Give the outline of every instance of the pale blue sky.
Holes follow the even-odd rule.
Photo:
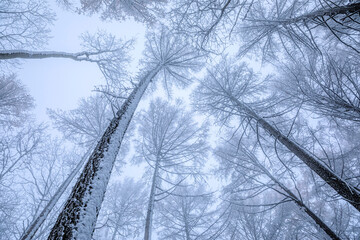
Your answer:
[[[31,94],[35,100],[36,107],[34,113],[39,121],[47,121],[46,108],[69,110],[77,107],[79,99],[90,95],[95,85],[102,83],[103,78],[96,64],[85,62],[76,62],[72,60],[64,59],[45,59],[41,60],[26,60],[20,65],[21,69],[17,71],[19,79],[27,86]],[[84,32],[96,33],[100,29],[104,29],[121,38],[128,40],[135,37],[138,41],[131,55],[135,60],[139,58],[143,49],[145,27],[140,24],[133,21],[119,22],[104,22],[95,16],[89,17],[76,14],[53,6],[58,18],[51,27],[51,38],[47,46],[43,50],[55,51],[76,52],[81,50],[81,41],[79,37]],[[133,61],[133,65],[136,65],[136,61]]]

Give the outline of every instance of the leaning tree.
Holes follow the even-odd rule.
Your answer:
[[[225,119],[236,116],[256,123],[255,131],[258,132],[257,127],[261,127],[272,137],[279,142],[289,150],[319,176],[341,196],[358,210],[360,211],[360,193],[358,189],[343,178],[338,175],[331,169],[323,164],[319,159],[297,143],[292,137],[279,130],[277,126],[258,114],[256,109],[264,111],[264,106],[271,105],[273,102],[268,99],[261,99],[258,89],[261,85],[258,80],[258,76],[251,71],[247,66],[243,64],[239,66],[229,64],[224,61],[208,72],[208,74],[201,83],[197,91],[197,104],[201,109],[210,111]]]
[[[189,81],[188,75],[188,70],[198,65],[197,61],[199,57],[193,49],[182,39],[174,37],[170,38],[170,32],[162,30],[157,36],[153,35],[149,37],[147,49],[147,56],[146,66],[139,76],[139,82],[113,118],[98,143],[87,162],[83,171],[72,191],[50,234],[49,239],[90,239],[94,230],[96,221],[116,157],[125,133],[136,109],[148,85],[158,77],[162,73],[166,82],[173,80],[183,84]]]

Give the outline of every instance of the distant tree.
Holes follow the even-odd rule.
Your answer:
[[[66,204],[50,234],[49,239],[68,239],[83,238],[90,239],[93,233],[97,217],[115,160],[125,133],[140,100],[150,82],[154,80],[160,71],[170,72],[175,70],[180,70],[174,78],[182,80],[187,78],[182,74],[195,65],[197,58],[196,54],[185,42],[181,42],[180,39],[172,40],[164,35],[171,35],[162,31],[157,38],[150,40],[148,49],[152,50],[147,67],[139,77],[139,82],[110,123],[108,127],[92,153]]]
[[[85,146],[87,148],[94,145],[98,141],[108,125],[113,115],[110,103],[100,94],[96,94],[85,99],[81,99],[78,108],[69,111],[53,110],[47,110],[50,117],[54,122],[54,126],[63,134],[65,138],[79,145]]]
[[[9,128],[1,126],[0,131],[0,190],[2,193],[0,197],[0,202],[2,206],[0,209],[0,224],[3,229],[4,235],[4,239],[11,239],[18,234],[18,219],[21,213],[18,214],[18,208],[22,203],[23,196],[19,197],[18,195],[20,191],[19,185],[21,173],[24,173],[28,165],[32,164],[33,159],[42,151],[41,146],[44,140],[45,134],[45,127],[41,125],[37,125],[27,118],[22,118],[28,122],[22,126]]]
[[[0,2],[0,50],[18,49],[31,46],[33,48],[41,47],[47,42],[49,30],[48,27],[55,20],[55,14],[51,11],[47,2],[40,0],[17,1],[11,0],[4,0]]]
[[[155,203],[176,192],[177,187],[182,186],[185,179],[191,176],[196,177],[199,173],[199,165],[202,161],[207,148],[205,141],[205,127],[197,127],[193,119],[189,117],[189,113],[184,111],[179,107],[172,106],[158,99],[150,103],[150,109],[141,116],[140,126],[139,130],[142,138],[138,147],[141,151],[139,158],[144,158],[153,172],[152,177],[146,218],[144,240],[151,240],[152,225]],[[178,102],[177,105],[182,105]]]
[[[208,74],[202,82],[198,89],[198,94],[197,103],[200,108],[211,111],[212,113],[217,114],[225,120],[230,117],[239,116],[254,122],[263,129],[300,159],[305,164],[316,173],[340,195],[357,209],[360,211],[360,194],[358,189],[342,178],[337,175],[333,170],[326,166],[314,156],[298,144],[287,135],[283,133],[263,117],[259,116],[257,112],[253,108],[258,109],[265,108],[271,104],[270,100],[262,99],[261,95],[255,102],[256,94],[251,97],[251,93],[257,90],[256,83],[256,75],[244,65],[238,66],[232,65],[231,67],[224,62],[218,65],[211,71]]]
[[[23,166],[24,161],[32,154],[36,153],[41,142],[44,132],[44,126],[37,126],[25,125],[24,127],[14,130],[8,130],[0,128],[1,133],[0,144],[0,153],[1,157],[0,161],[0,184],[6,184],[5,181],[11,179],[9,176],[10,175],[19,168]]]
[[[100,138],[113,115],[109,103],[99,94],[86,99],[82,99],[78,108],[67,112],[63,111],[58,111],[48,110],[50,117],[54,120],[55,126],[59,131],[63,133],[65,139],[73,141],[77,145],[84,148],[85,152],[81,158],[76,164],[74,168],[58,187],[56,192],[51,197],[40,213],[37,213],[37,217],[33,219],[21,236],[21,240],[28,240],[33,239],[35,235],[47,218],[53,209],[73,180],[78,174],[89,156],[90,152]]]
[[[160,206],[159,211],[160,212],[159,223],[161,227],[159,233],[159,239],[184,239],[188,240],[195,239],[215,239],[217,228],[217,222],[218,218],[216,209],[214,209],[214,199],[212,194],[206,193],[204,186],[195,187],[186,186],[184,187],[178,187],[173,194],[159,203]]]
[[[320,237],[323,239],[324,235],[318,235],[311,232],[307,232],[309,229],[309,224],[302,219],[295,216],[290,213],[294,212],[293,205],[286,203],[280,205],[275,208],[261,207],[261,199],[252,199],[251,202],[244,201],[231,204],[227,211],[228,215],[225,216],[226,226],[225,231],[220,235],[218,239],[225,240],[231,239],[232,240],[238,239],[251,240],[262,239],[260,240],[283,239],[304,239],[308,240]],[[269,194],[266,200],[278,200]],[[254,205],[259,205],[256,207],[246,206],[247,203]]]
[[[15,75],[14,74],[10,75],[0,75],[0,124],[4,127],[23,125],[26,114],[33,105],[33,99],[27,91],[27,89],[17,80]]]
[[[260,1],[256,1],[249,10],[244,18],[243,25],[238,26],[239,33],[247,32],[246,36],[242,35],[245,43],[241,48],[241,52],[246,52],[257,45],[261,48],[264,55],[272,56],[276,56],[277,46],[281,46],[290,56],[296,52],[302,52],[306,49],[313,51],[326,53],[330,49],[335,47],[340,44],[350,51],[356,54],[360,53],[359,49],[360,43],[358,39],[360,31],[359,17],[360,3],[356,1],[346,1],[342,0],[330,1],[299,1],[295,0],[293,1],[276,1],[271,3]]]
[[[40,150],[40,146],[44,137],[45,127],[41,124],[35,124],[30,117],[29,111],[33,105],[33,100],[23,85],[17,80],[15,75],[1,75],[0,78],[0,193],[0,229],[1,233],[0,239],[10,239],[18,233],[17,224],[19,215],[18,212],[18,207],[21,203],[21,199],[19,196],[19,189],[16,188],[18,179],[18,174],[23,171],[26,165],[31,163],[32,156],[38,154]]]
[[[285,176],[280,170],[276,170],[278,176],[272,173],[267,166],[258,159],[253,152],[255,150],[249,150],[244,147],[242,143],[239,143],[238,138],[234,138],[223,147],[218,149],[217,154],[221,160],[221,169],[228,169],[233,181],[225,188],[231,193],[239,194],[244,188],[244,195],[248,195],[249,201],[264,194],[262,198],[266,199],[269,191],[273,191],[278,193],[285,198],[278,202],[270,203],[265,199],[264,207],[268,205],[271,210],[272,203],[275,208],[278,205],[291,201],[297,205],[300,209],[322,229],[331,239],[339,240],[340,238],[322,219],[303,202],[302,195],[298,196],[284,184],[281,182],[280,177],[284,180]],[[268,181],[262,178],[263,176],[271,181]],[[300,191],[296,188],[299,195]],[[272,162],[269,158],[267,161]]]
[[[110,239],[112,240],[128,238],[134,239],[139,236],[143,227],[144,212],[146,204],[146,198],[144,188],[144,183],[140,181],[135,183],[133,179],[126,178],[121,182],[116,182],[110,185],[107,191],[97,225],[98,226],[95,233],[99,232],[99,236],[103,235],[104,239]],[[107,234],[100,234],[104,232]]]

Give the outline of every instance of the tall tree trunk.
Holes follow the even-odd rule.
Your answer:
[[[125,133],[139,102],[151,80],[155,77],[163,66],[159,65],[145,75],[140,82],[127,99],[110,123],[108,127],[92,153],[82,173],[72,191],[50,234],[48,239],[91,239],[100,209],[115,160]]]
[[[314,220],[317,225],[332,239],[335,240],[341,240],[327,225],[327,224],[323,222],[320,218],[305,205],[303,201],[299,199],[296,195],[292,193],[290,189],[289,189],[275,178],[261,163],[259,163],[255,156],[251,157],[253,162],[273,181],[282,189],[283,189],[293,202],[299,206],[301,210],[307,214],[310,218]]]
[[[32,221],[32,222],[27,228],[24,232],[20,239],[21,240],[31,240],[35,235],[37,231],[46,219],[49,214],[60,198],[72,181],[76,175],[80,170],[86,160],[88,156],[89,150],[82,158],[74,169],[60,186],[56,192],[52,197],[48,203],[44,208],[37,218]]]
[[[331,8],[327,8],[314,11],[297,17],[291,18],[284,20],[285,21],[280,20],[280,23],[285,24],[289,24],[301,22],[316,21],[314,22],[325,21],[324,17],[332,18],[338,15],[346,15],[346,16],[342,18],[344,19],[348,16],[354,15],[355,14],[359,14],[360,10],[360,4],[358,1],[357,3],[353,3],[346,5],[341,5],[343,6],[338,5]],[[351,18],[348,19],[352,20]]]
[[[151,190],[150,193],[148,205],[146,219],[145,225],[144,240],[151,240],[152,226],[152,221],[154,208],[156,189],[158,181],[158,172],[160,159],[157,156],[156,160],[154,172],[152,180]]]
[[[331,170],[325,166],[312,156],[305,150],[296,143],[283,134],[269,123],[265,120],[259,116],[250,108],[231,95],[229,95],[232,101],[239,109],[239,110],[244,112],[250,117],[256,120],[260,126],[276,139],[284,145],[301,160],[309,167],[315,172],[341,196],[352,205],[360,212],[360,194],[358,190],[346,181],[342,179]]]

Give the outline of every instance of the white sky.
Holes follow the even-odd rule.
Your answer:
[[[26,60],[21,64],[21,68],[17,73],[19,78],[28,88],[35,101],[36,107],[34,113],[38,121],[47,121],[46,108],[68,110],[76,108],[80,98],[89,96],[95,85],[102,83],[103,77],[96,64],[85,62],[78,62],[67,59],[44,59],[40,60]],[[97,30],[104,29],[108,32],[126,40],[128,40],[134,37],[137,39],[137,44],[131,56],[135,59],[139,58],[143,49],[145,27],[140,24],[133,21],[119,22],[104,22],[95,16],[89,17],[76,14],[53,6],[53,10],[57,13],[57,19],[51,29],[51,38],[48,45],[44,47],[44,50],[53,51],[76,52],[81,51],[81,41],[79,37],[84,32],[96,33]]]
[[[69,59],[53,58],[55,59],[24,60],[17,72],[19,79],[26,85],[35,101],[36,106],[33,112],[38,122],[50,122],[46,112],[48,108],[54,109],[69,110],[77,108],[80,99],[91,95],[95,86],[104,83],[103,77],[96,64],[87,62],[77,62]],[[94,16],[85,16],[61,9],[54,5],[53,8],[57,15],[57,19],[51,29],[51,38],[44,50],[51,51],[74,52],[82,51],[80,35],[86,32],[95,33],[99,30],[104,30],[125,40],[136,38],[136,45],[131,53],[133,67],[135,70],[137,62],[142,56],[144,42],[145,28],[142,24],[131,21],[121,21],[105,22]],[[141,167],[128,164],[121,169],[122,173],[121,176],[129,176],[137,179],[142,176],[143,170]],[[172,93],[174,98],[182,98],[186,105],[190,104],[189,93],[193,87],[189,89],[179,89]],[[159,88],[155,94],[166,98],[166,94]],[[149,99],[142,99],[141,109],[148,104]]]

